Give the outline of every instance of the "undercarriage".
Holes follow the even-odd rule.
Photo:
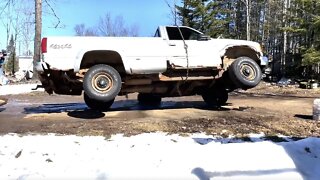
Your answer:
[[[73,70],[65,71],[52,70],[49,68],[43,73],[39,77],[45,90],[50,94],[54,93],[68,95],[80,95],[84,94],[84,99],[87,105],[93,109],[105,111],[110,107],[118,95],[126,95],[132,93],[139,93],[138,99],[139,103],[148,103],[157,104],[161,103],[161,98],[166,97],[173,97],[197,95],[201,95],[205,103],[209,106],[220,106],[226,103],[228,99],[228,93],[238,88],[246,90],[255,87],[260,82],[262,75],[260,67],[255,61],[248,57],[239,57],[225,68],[214,68],[200,67],[191,69],[179,68],[168,68],[168,70],[162,73],[152,74],[133,74],[129,75],[122,71],[120,71],[115,67],[105,64],[96,64],[87,69],[82,69],[75,74]]]
[[[132,75],[122,76],[122,86],[119,95],[124,95],[134,93],[156,94],[162,97],[188,96],[202,93],[219,82],[220,86],[222,82],[223,70],[202,69],[194,70],[185,70],[170,71],[164,73],[145,75]],[[67,95],[81,95],[83,90],[83,78],[88,69],[85,69],[75,74],[72,70],[68,71],[61,71],[51,70],[39,75],[42,85],[49,94],[54,94],[52,93]]]

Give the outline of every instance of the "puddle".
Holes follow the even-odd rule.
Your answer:
[[[82,110],[87,109],[87,108],[86,104],[82,103],[65,103],[63,104],[44,104],[40,106],[34,107],[28,107],[24,108],[24,113],[27,114],[31,114],[48,113],[57,113],[75,111]]]
[[[184,109],[189,108],[204,109],[208,109],[203,101],[198,101],[163,101],[160,105],[156,106],[141,105],[135,100],[122,100],[120,101],[116,101],[112,106],[109,111],[106,111],[108,117],[112,117],[116,116],[126,118],[143,118],[148,116],[147,114],[141,111],[148,110],[152,110],[175,109]],[[76,111],[71,116],[77,116],[82,114],[86,115],[95,111],[89,109],[85,103],[65,103],[57,104],[59,103],[51,104],[42,104],[38,106],[33,106],[35,105],[30,103],[24,102],[13,102],[12,105],[16,103],[24,104],[30,106],[24,108],[24,114],[31,114],[54,113],[71,112]],[[243,107],[239,107],[238,110],[243,111],[248,108]],[[101,117],[101,114],[97,116]]]

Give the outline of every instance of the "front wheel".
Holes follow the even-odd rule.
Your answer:
[[[229,76],[234,85],[238,88],[247,89],[252,88],[258,85],[261,80],[262,76],[262,72],[258,64],[252,59],[248,57],[238,57],[230,66],[228,72],[229,72]]]

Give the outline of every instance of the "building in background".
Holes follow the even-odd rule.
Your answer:
[[[19,76],[21,73],[22,77],[23,75],[27,78],[25,79],[31,79],[33,74],[33,56],[19,56],[18,59],[19,71],[18,69]]]

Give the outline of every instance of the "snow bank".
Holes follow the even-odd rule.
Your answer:
[[[36,88],[37,84],[19,84],[15,85],[8,85],[0,86],[0,95],[4,95],[17,94],[21,94],[33,92],[32,88],[33,89]],[[44,89],[38,89],[35,91],[44,91]]]
[[[58,136],[52,135],[42,136],[38,135],[21,137],[14,134],[0,136],[0,179],[118,179],[217,179],[320,179],[320,139],[312,138],[294,142],[275,143],[267,141],[226,143],[231,141],[224,139],[219,139],[201,134],[195,134],[188,137],[182,137],[178,135],[169,135],[162,133],[153,133],[127,137],[118,134],[108,139],[101,137]]]

